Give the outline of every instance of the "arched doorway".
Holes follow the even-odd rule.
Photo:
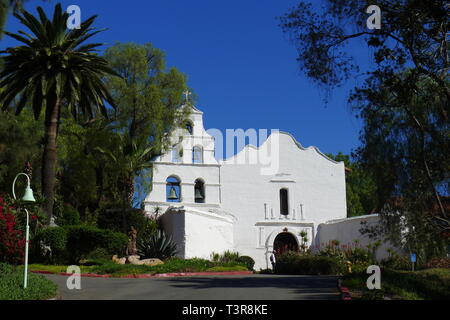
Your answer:
[[[289,251],[293,251],[297,252],[298,250],[298,245],[297,241],[293,235],[291,233],[287,232],[283,232],[279,234],[275,238],[274,242],[274,246],[273,246],[276,257],[277,256]]]

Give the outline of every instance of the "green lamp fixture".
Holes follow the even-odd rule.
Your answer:
[[[36,202],[35,197],[34,199],[33,191],[30,186],[30,179],[28,175],[24,173],[19,173],[15,178],[13,182],[13,185],[12,190],[14,199],[17,199],[16,196],[14,188],[16,181],[19,176],[23,175],[27,177],[27,186],[25,190],[25,192],[21,199],[22,200],[28,202]]]
[[[35,198],[34,197],[33,192],[30,186],[27,186],[24,194],[22,198],[23,201],[32,202],[36,202]]]

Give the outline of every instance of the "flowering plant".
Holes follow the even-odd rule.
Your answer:
[[[21,230],[17,220],[16,210],[8,203],[4,197],[0,196],[0,261],[12,264],[19,264],[23,262],[24,256],[25,239],[23,231]]]

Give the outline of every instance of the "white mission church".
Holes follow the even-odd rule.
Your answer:
[[[371,220],[375,215],[346,219],[345,163],[330,159],[314,147],[303,148],[290,133],[273,132],[259,148],[249,145],[234,156],[225,160],[215,160],[215,139],[205,131],[203,124],[203,113],[193,106],[190,118],[185,128],[176,130],[173,134],[174,149],[155,160],[152,180],[153,186],[145,201],[145,212],[150,215],[159,211],[165,231],[172,236],[178,247],[178,256],[185,258],[199,257],[209,259],[212,252],[221,253],[228,250],[252,257],[255,261],[255,269],[271,267],[270,257],[275,250],[282,250],[287,247],[295,249],[302,243],[300,232],[307,232],[308,245],[318,244],[337,239],[344,243],[362,238],[357,228],[361,219]],[[250,164],[246,159],[267,155],[276,140],[279,149],[278,170],[270,174],[261,174],[262,164]]]

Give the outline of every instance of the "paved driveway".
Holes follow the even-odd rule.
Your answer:
[[[46,275],[47,278],[58,284],[61,298],[70,300],[75,299],[102,300],[125,299],[138,300],[142,299],[157,300],[313,300],[338,299],[339,295],[336,284],[338,278],[329,276],[297,276],[263,275],[225,276],[206,276],[140,279],[96,278],[81,277],[81,290],[68,290],[66,284],[67,276]]]

